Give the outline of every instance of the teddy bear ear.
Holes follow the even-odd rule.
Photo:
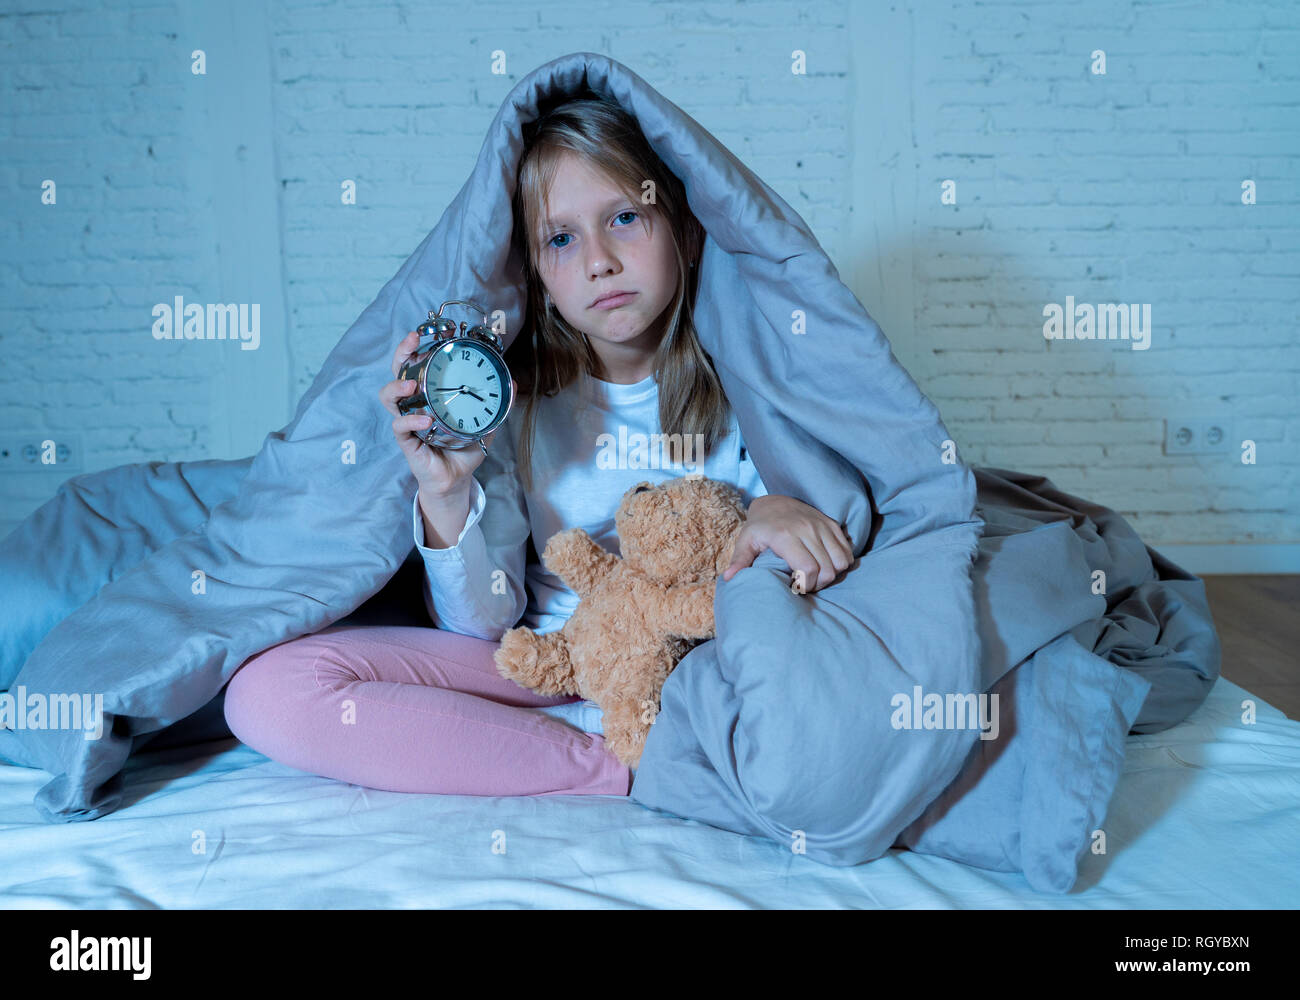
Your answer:
[[[632,486],[624,493],[623,497],[626,498],[644,489],[653,489],[653,484],[649,481],[641,481]]]

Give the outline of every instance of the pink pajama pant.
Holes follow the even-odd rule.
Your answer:
[[[542,696],[499,676],[493,658],[497,643],[430,627],[335,626],[273,647],[248,659],[228,682],[224,712],[231,731],[242,742],[278,762],[303,771],[372,788],[408,792],[495,796],[567,794],[629,794],[632,772],[605,748],[603,735],[584,732],[530,708],[582,700],[575,696]]]

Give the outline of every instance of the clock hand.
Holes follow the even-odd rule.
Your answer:
[[[444,404],[449,404],[458,395],[462,393],[468,394],[481,402],[486,402],[485,398],[472,389],[464,385],[457,387],[431,387],[429,392],[447,392],[452,394],[443,400]]]
[[[452,394],[445,397],[442,401],[444,405],[448,404],[460,394],[466,390],[466,386],[462,385],[458,387],[431,387],[429,392],[448,393]]]

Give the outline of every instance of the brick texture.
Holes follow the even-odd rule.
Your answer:
[[[1259,0],[1221,7],[1181,3],[898,2],[912,25],[908,40],[853,37],[849,2],[631,2],[607,8],[568,3],[404,4],[278,0],[248,46],[270,49],[277,225],[289,326],[261,334],[291,359],[284,401],[291,411],[334,344],[435,223],[474,165],[484,133],[506,93],[531,68],[566,51],[597,50],[625,62],[714,133],[804,216],[827,248],[845,248],[853,205],[844,203],[857,154],[850,124],[853,76],[880,46],[910,45],[910,101],[881,106],[880,116],[905,116],[912,143],[899,162],[916,173],[911,233],[913,326],[896,351],[940,410],[966,461],[1046,474],[1062,487],[1123,511],[1149,542],[1300,542],[1300,475],[1299,196],[1300,6]],[[213,413],[243,420],[241,400],[216,397],[206,345],[165,345],[152,339],[150,307],[175,295],[212,302],[213,211],[233,211],[194,167],[212,141],[196,111],[189,52],[205,43],[190,34],[181,4],[34,0],[0,5],[0,181],[6,196],[0,258],[0,434],[8,441],[76,431],[86,472],[128,462],[213,457]],[[1044,304],[1150,303],[1152,348],[1042,338]],[[1258,465],[1241,465],[1235,454],[1173,457],[1162,454],[1164,418],[1222,415],[1258,447]],[[66,472],[8,474],[0,485],[0,532],[9,530],[52,493]],[[93,398],[72,410],[65,389],[85,383]],[[58,205],[41,205],[41,181],[57,181]],[[807,75],[791,75],[791,50],[807,52]],[[1242,180],[1256,182],[1258,205],[1241,204]],[[356,181],[357,205],[340,203],[343,181]],[[943,181],[956,182],[957,205],[940,202]],[[1094,49],[1106,52],[1106,75],[1090,72]],[[506,53],[506,74],[492,73],[494,52]]]

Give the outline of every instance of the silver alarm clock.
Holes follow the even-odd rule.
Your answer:
[[[513,401],[512,379],[505,362],[502,338],[489,326],[485,310],[468,300],[449,300],[430,312],[428,321],[418,326],[419,343],[411,358],[402,364],[398,378],[416,381],[417,389],[409,396],[396,400],[401,414],[423,414],[433,418],[429,428],[413,432],[430,446],[455,450],[478,444],[487,453],[481,439],[499,427],[508,415]],[[441,315],[451,304],[471,307],[483,317],[482,323],[471,327]]]

